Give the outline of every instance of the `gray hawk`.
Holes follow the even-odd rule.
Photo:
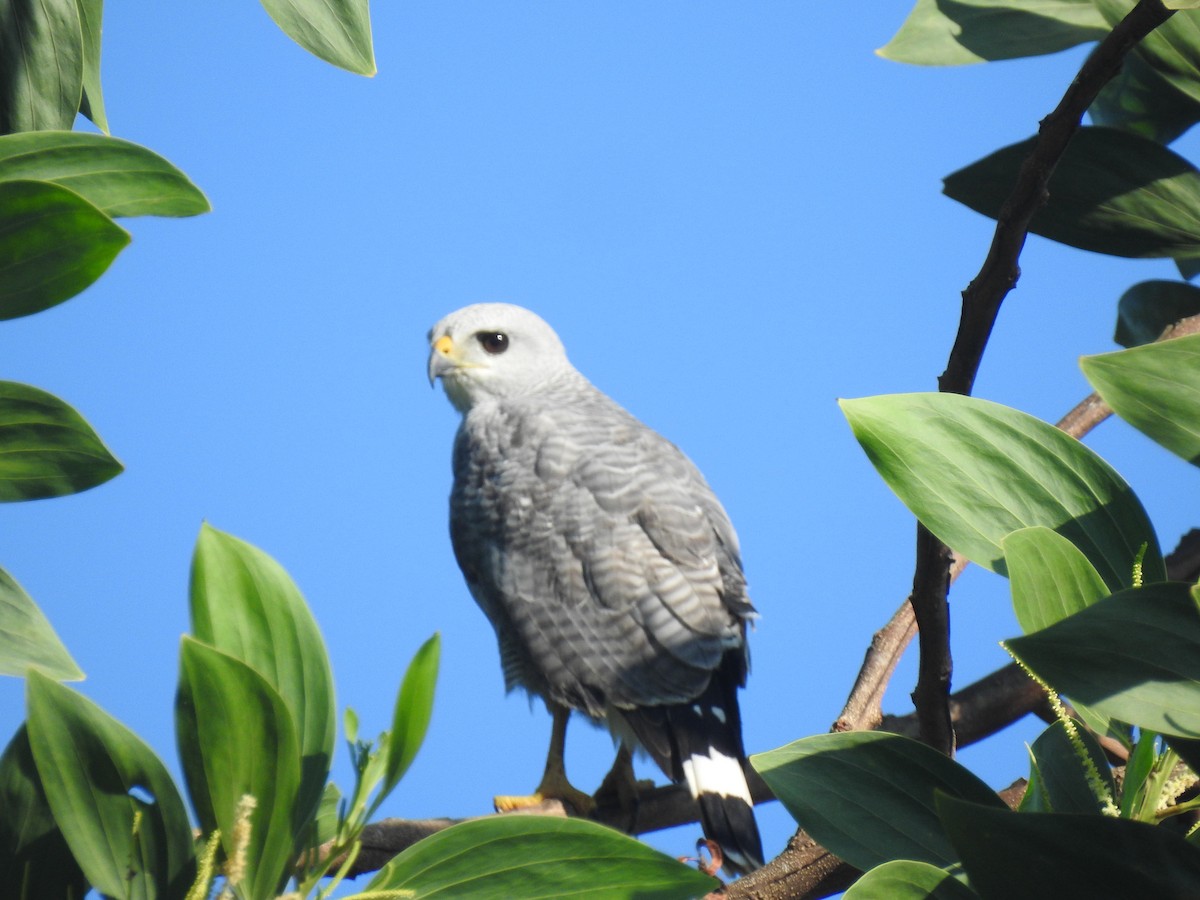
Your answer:
[[[450,525],[454,553],[473,596],[496,630],[507,689],[518,687],[544,699],[555,721],[541,794],[578,802],[582,795],[567,784],[561,758],[566,724],[571,709],[605,725],[623,744],[643,747],[671,780],[686,784],[699,804],[704,834],[721,848],[726,868],[741,873],[762,865],[762,849],[747,782],[737,694],[748,672],[747,624],[756,614],[747,596],[737,538],[727,514],[697,468],[678,448],[632,416],[573,368],[556,333],[536,314],[515,305],[487,302],[450,313],[430,330],[430,383],[439,378],[462,419],[454,441]]]

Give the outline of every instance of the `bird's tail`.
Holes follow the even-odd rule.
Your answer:
[[[741,738],[739,716],[734,695],[733,704],[705,705],[705,696],[692,704],[670,708],[668,714],[678,747],[683,778],[700,808],[701,823],[705,836],[718,844],[723,854],[725,868],[736,873],[744,873],[763,866],[761,839],[753,811],[753,802],[744,771],[745,757]]]
[[[703,833],[721,848],[726,869],[739,875],[763,866],[762,842],[753,812],[753,802],[743,767],[746,763],[737,694],[740,681],[735,663],[745,666],[740,660],[727,658],[726,664],[715,671],[706,690],[692,702],[656,707],[644,707],[624,713],[636,737],[673,782],[685,782],[699,805]]]

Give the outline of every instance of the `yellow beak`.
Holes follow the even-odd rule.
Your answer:
[[[428,375],[431,387],[438,378],[458,367],[458,361],[453,354],[454,344],[451,338],[447,335],[443,335],[433,343],[428,364]]]

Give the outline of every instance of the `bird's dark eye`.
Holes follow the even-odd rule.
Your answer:
[[[505,333],[495,332],[480,332],[476,334],[476,338],[484,349],[488,354],[497,355],[503,353],[508,349],[509,343],[509,338]]]

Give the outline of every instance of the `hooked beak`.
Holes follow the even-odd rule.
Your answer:
[[[452,339],[448,335],[444,335],[433,342],[428,363],[428,375],[431,386],[433,386],[437,378],[442,377],[457,368],[459,364]]]

